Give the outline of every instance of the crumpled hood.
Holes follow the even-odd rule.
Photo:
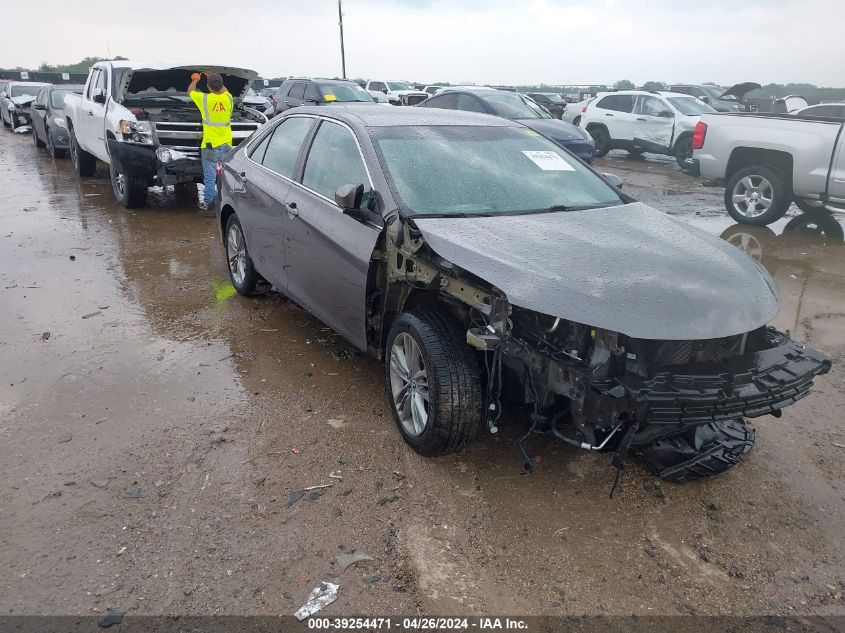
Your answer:
[[[639,202],[605,209],[527,215],[472,218],[420,218],[414,220],[429,246],[440,256],[502,290],[512,305],[643,339],[668,340],[714,339],[744,333],[768,323],[777,313],[780,301],[772,279],[759,264],[726,242],[687,225]]]
[[[556,119],[517,119],[518,122],[539,133],[551,139],[564,141],[583,140],[587,140],[587,133],[580,128],[566,122]]]
[[[10,97],[10,100],[17,106],[25,106],[29,104],[35,100],[36,96],[34,95],[22,95],[15,97]]]
[[[727,96],[733,96],[740,100],[749,92],[760,89],[762,85],[752,82],[742,82],[732,86],[723,92],[720,98]]]

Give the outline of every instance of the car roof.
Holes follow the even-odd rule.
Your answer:
[[[9,83],[14,85],[35,86],[43,86],[52,85],[48,82],[44,82],[24,81],[10,80]]]
[[[659,91],[637,90],[622,90],[618,91],[614,91],[600,92],[595,96],[600,97],[616,95],[656,95],[666,97],[683,97],[694,98],[687,94],[669,91]]]
[[[335,104],[331,108],[312,106],[301,106],[289,111],[291,115],[304,114],[318,115],[339,120],[353,126],[366,127],[438,126],[470,126],[519,127],[520,125],[511,121],[480,113],[434,108],[421,108],[409,106],[401,107],[374,107],[370,104]]]
[[[85,86],[84,84],[48,84],[54,89],[60,89],[83,90]]]

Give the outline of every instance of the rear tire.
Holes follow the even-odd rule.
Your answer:
[[[595,157],[600,158],[606,156],[610,149],[610,136],[607,129],[601,126],[597,126],[588,130],[595,143]]]
[[[778,169],[768,166],[749,166],[734,173],[727,182],[724,197],[725,206],[732,218],[739,223],[761,226],[771,224],[784,216],[792,201],[791,187],[788,181]]]
[[[257,293],[258,286],[261,278],[255,269],[248,250],[243,229],[236,214],[232,214],[227,221],[224,240],[224,245],[230,279],[237,292],[244,296],[251,296]]]
[[[679,435],[661,439],[641,447],[632,446],[632,451],[647,467],[664,480],[676,483],[685,483],[710,477],[722,473],[736,465],[744,455],[750,451],[755,441],[755,431],[739,419],[711,423],[697,426]]]
[[[14,132],[14,131],[17,126],[17,119],[16,115],[12,112],[10,112],[9,115],[9,127],[10,131]]]
[[[78,143],[73,128],[69,129],[70,143],[70,149],[71,159],[75,170],[80,178],[91,177],[95,174],[96,168],[96,158],[81,148]]]
[[[480,369],[477,359],[465,341],[463,331],[453,319],[438,310],[426,309],[399,315],[394,321],[387,339],[385,358],[386,388],[397,426],[406,442],[414,451],[425,456],[441,455],[457,451],[477,435],[482,426],[483,404]]]
[[[117,202],[126,208],[136,208],[144,205],[146,201],[148,190],[147,183],[145,179],[141,177],[119,173],[112,164],[110,169],[112,188]]]
[[[693,154],[692,143],[692,136],[685,136],[677,141],[674,148],[674,156],[679,167],[685,168],[685,161],[691,158]]]
[[[47,134],[47,140],[46,144],[48,153],[53,159],[57,159],[63,157],[65,152],[62,150],[56,148],[51,135],[48,127]]]

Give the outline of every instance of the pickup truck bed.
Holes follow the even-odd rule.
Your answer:
[[[769,224],[783,217],[793,200],[802,211],[813,213],[825,210],[842,210],[845,206],[845,153],[843,149],[843,131],[845,120],[836,118],[774,114],[718,113],[705,114],[695,130],[693,158],[687,164],[690,170],[706,179],[725,185],[725,205],[732,217],[740,223],[760,225]]]

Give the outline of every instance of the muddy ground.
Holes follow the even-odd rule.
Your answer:
[[[175,201],[172,192],[155,192],[147,209],[128,211],[115,205],[105,172],[80,184],[66,160],[53,161],[26,136],[0,132],[0,579],[0,612],[7,614],[94,614],[116,609],[134,614],[291,614],[322,579],[340,583],[339,598],[325,614],[844,614],[845,577],[845,429],[845,251],[839,224],[818,227],[787,219],[764,231],[735,227],[723,210],[720,190],[705,187],[667,161],[611,155],[598,166],[621,176],[632,195],[746,248],[772,272],[784,300],[777,322],[837,360],[832,373],[818,379],[813,394],[777,418],[755,419],[758,444],[739,467],[713,480],[687,485],[662,484],[636,463],[626,471],[620,493],[608,499],[614,473],[608,455],[586,453],[538,435],[527,444],[538,465],[533,474],[523,475],[513,448],[520,421],[455,456],[422,459],[405,447],[387,409],[380,363],[361,356],[305,312],[279,295],[245,300],[228,283],[216,222]],[[353,552],[372,557],[344,568]]]

